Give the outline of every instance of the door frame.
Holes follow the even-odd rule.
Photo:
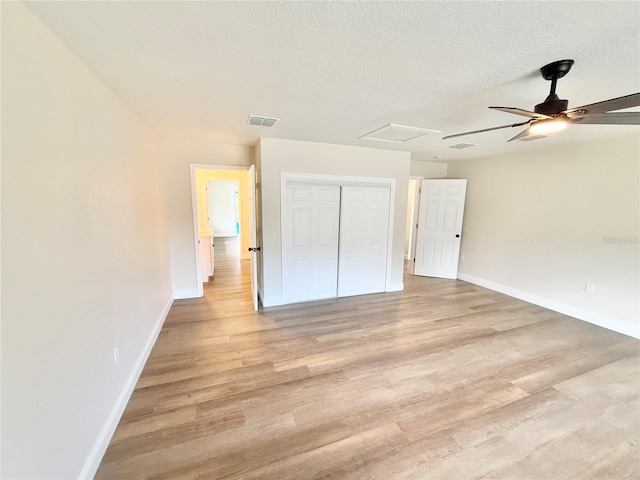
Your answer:
[[[203,279],[200,266],[201,260],[199,246],[200,230],[199,225],[197,196],[196,173],[196,169],[232,171],[249,171],[251,166],[224,165],[210,164],[204,164],[190,163],[190,177],[192,212],[192,222],[194,241],[195,266],[196,274],[196,281],[197,297],[203,297]]]
[[[284,220],[286,217],[286,189],[288,184],[293,183],[305,183],[344,186],[369,186],[390,188],[389,218],[386,268],[385,291],[395,291],[391,281],[392,251],[394,237],[393,233],[395,210],[396,178],[355,176],[316,174],[309,174],[290,172],[281,172],[281,250],[281,258],[285,259],[285,244],[284,240],[286,233],[286,225]],[[283,298],[284,304],[290,303],[290,299],[284,296],[285,292],[283,290]]]
[[[408,180],[413,180],[417,183],[413,193],[413,209],[411,213],[411,218],[412,222],[410,227],[411,233],[410,232],[409,253],[408,251],[409,258],[407,259],[409,262],[409,273],[413,276],[415,265],[415,256],[416,244],[418,215],[420,204],[420,198],[421,184],[425,177],[419,176],[410,176]]]

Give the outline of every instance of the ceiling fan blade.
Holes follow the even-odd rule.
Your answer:
[[[565,113],[571,117],[574,114],[583,114],[581,115],[603,113],[623,109],[640,106],[640,92],[638,93],[632,94],[596,103],[568,109]]]
[[[542,119],[551,118],[550,116],[518,108],[512,107],[503,107],[491,106],[488,108],[514,114],[524,116],[535,119]]]
[[[548,137],[546,136],[548,135],[536,134],[532,134],[529,129],[529,127],[521,132],[517,135],[508,140],[508,142],[514,141],[517,140],[526,141],[530,141]]]
[[[486,132],[501,129],[520,126],[529,124],[534,120],[532,119],[525,122],[518,123],[514,124],[495,127],[466,132],[462,133],[454,134],[443,137],[443,140],[446,139],[474,134]]]
[[[623,125],[640,125],[640,112],[621,112],[617,113],[590,114],[570,119],[570,122],[576,124],[600,124]]]

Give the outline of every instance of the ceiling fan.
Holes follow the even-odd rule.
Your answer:
[[[558,79],[564,77],[570,70],[575,61],[568,59],[556,61],[542,67],[540,71],[543,78],[551,81],[550,93],[543,102],[535,106],[534,111],[530,111],[513,107],[500,107],[490,106],[489,108],[527,117],[529,120],[519,123],[488,128],[445,136],[443,139],[452,138],[512,127],[527,126],[527,128],[509,140],[533,140],[545,137],[550,133],[564,129],[570,124],[640,125],[640,112],[628,112],[608,113],[613,111],[640,106],[640,92],[591,104],[568,109],[568,100],[560,99],[555,92]]]

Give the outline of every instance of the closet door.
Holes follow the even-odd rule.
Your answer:
[[[385,292],[389,219],[390,188],[344,186],[342,191],[338,280],[338,297],[381,292]]]
[[[286,188],[283,249],[283,292],[287,303],[335,297],[337,293],[338,245],[340,202],[340,186],[301,184],[288,184]]]

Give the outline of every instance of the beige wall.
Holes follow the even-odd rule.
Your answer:
[[[447,178],[447,164],[443,163],[412,160],[410,164],[410,176],[429,178]]]
[[[156,136],[69,50],[19,2],[2,2],[2,478],[77,478],[83,470],[89,476],[100,458],[102,441],[108,441],[108,425],[114,425],[124,401],[171,300],[167,237]],[[114,363],[113,345],[120,346],[120,363]]]
[[[461,279],[466,275],[515,290],[578,317],[635,335],[640,335],[639,312],[639,182],[640,136],[637,132],[609,140],[560,146],[554,146],[550,138],[548,148],[525,154],[449,163],[448,173],[451,178],[468,178],[468,183],[461,253],[465,258],[460,264]],[[595,292],[591,294],[584,292],[587,281],[595,285]]]
[[[162,154],[162,168],[164,175],[166,207],[169,231],[170,258],[172,278],[172,287],[176,298],[196,297],[198,293],[196,266],[194,231],[190,174],[190,163],[247,167],[253,163],[254,149],[250,147],[170,140],[166,139],[161,142]]]
[[[264,303],[268,305],[280,303],[282,295],[281,244],[281,172],[297,173],[390,178],[396,178],[395,208],[393,228],[392,249],[391,282],[398,288],[402,287],[404,241],[407,200],[407,191],[409,171],[409,153],[358,147],[266,138],[260,138],[260,161],[262,225],[262,283]]]

